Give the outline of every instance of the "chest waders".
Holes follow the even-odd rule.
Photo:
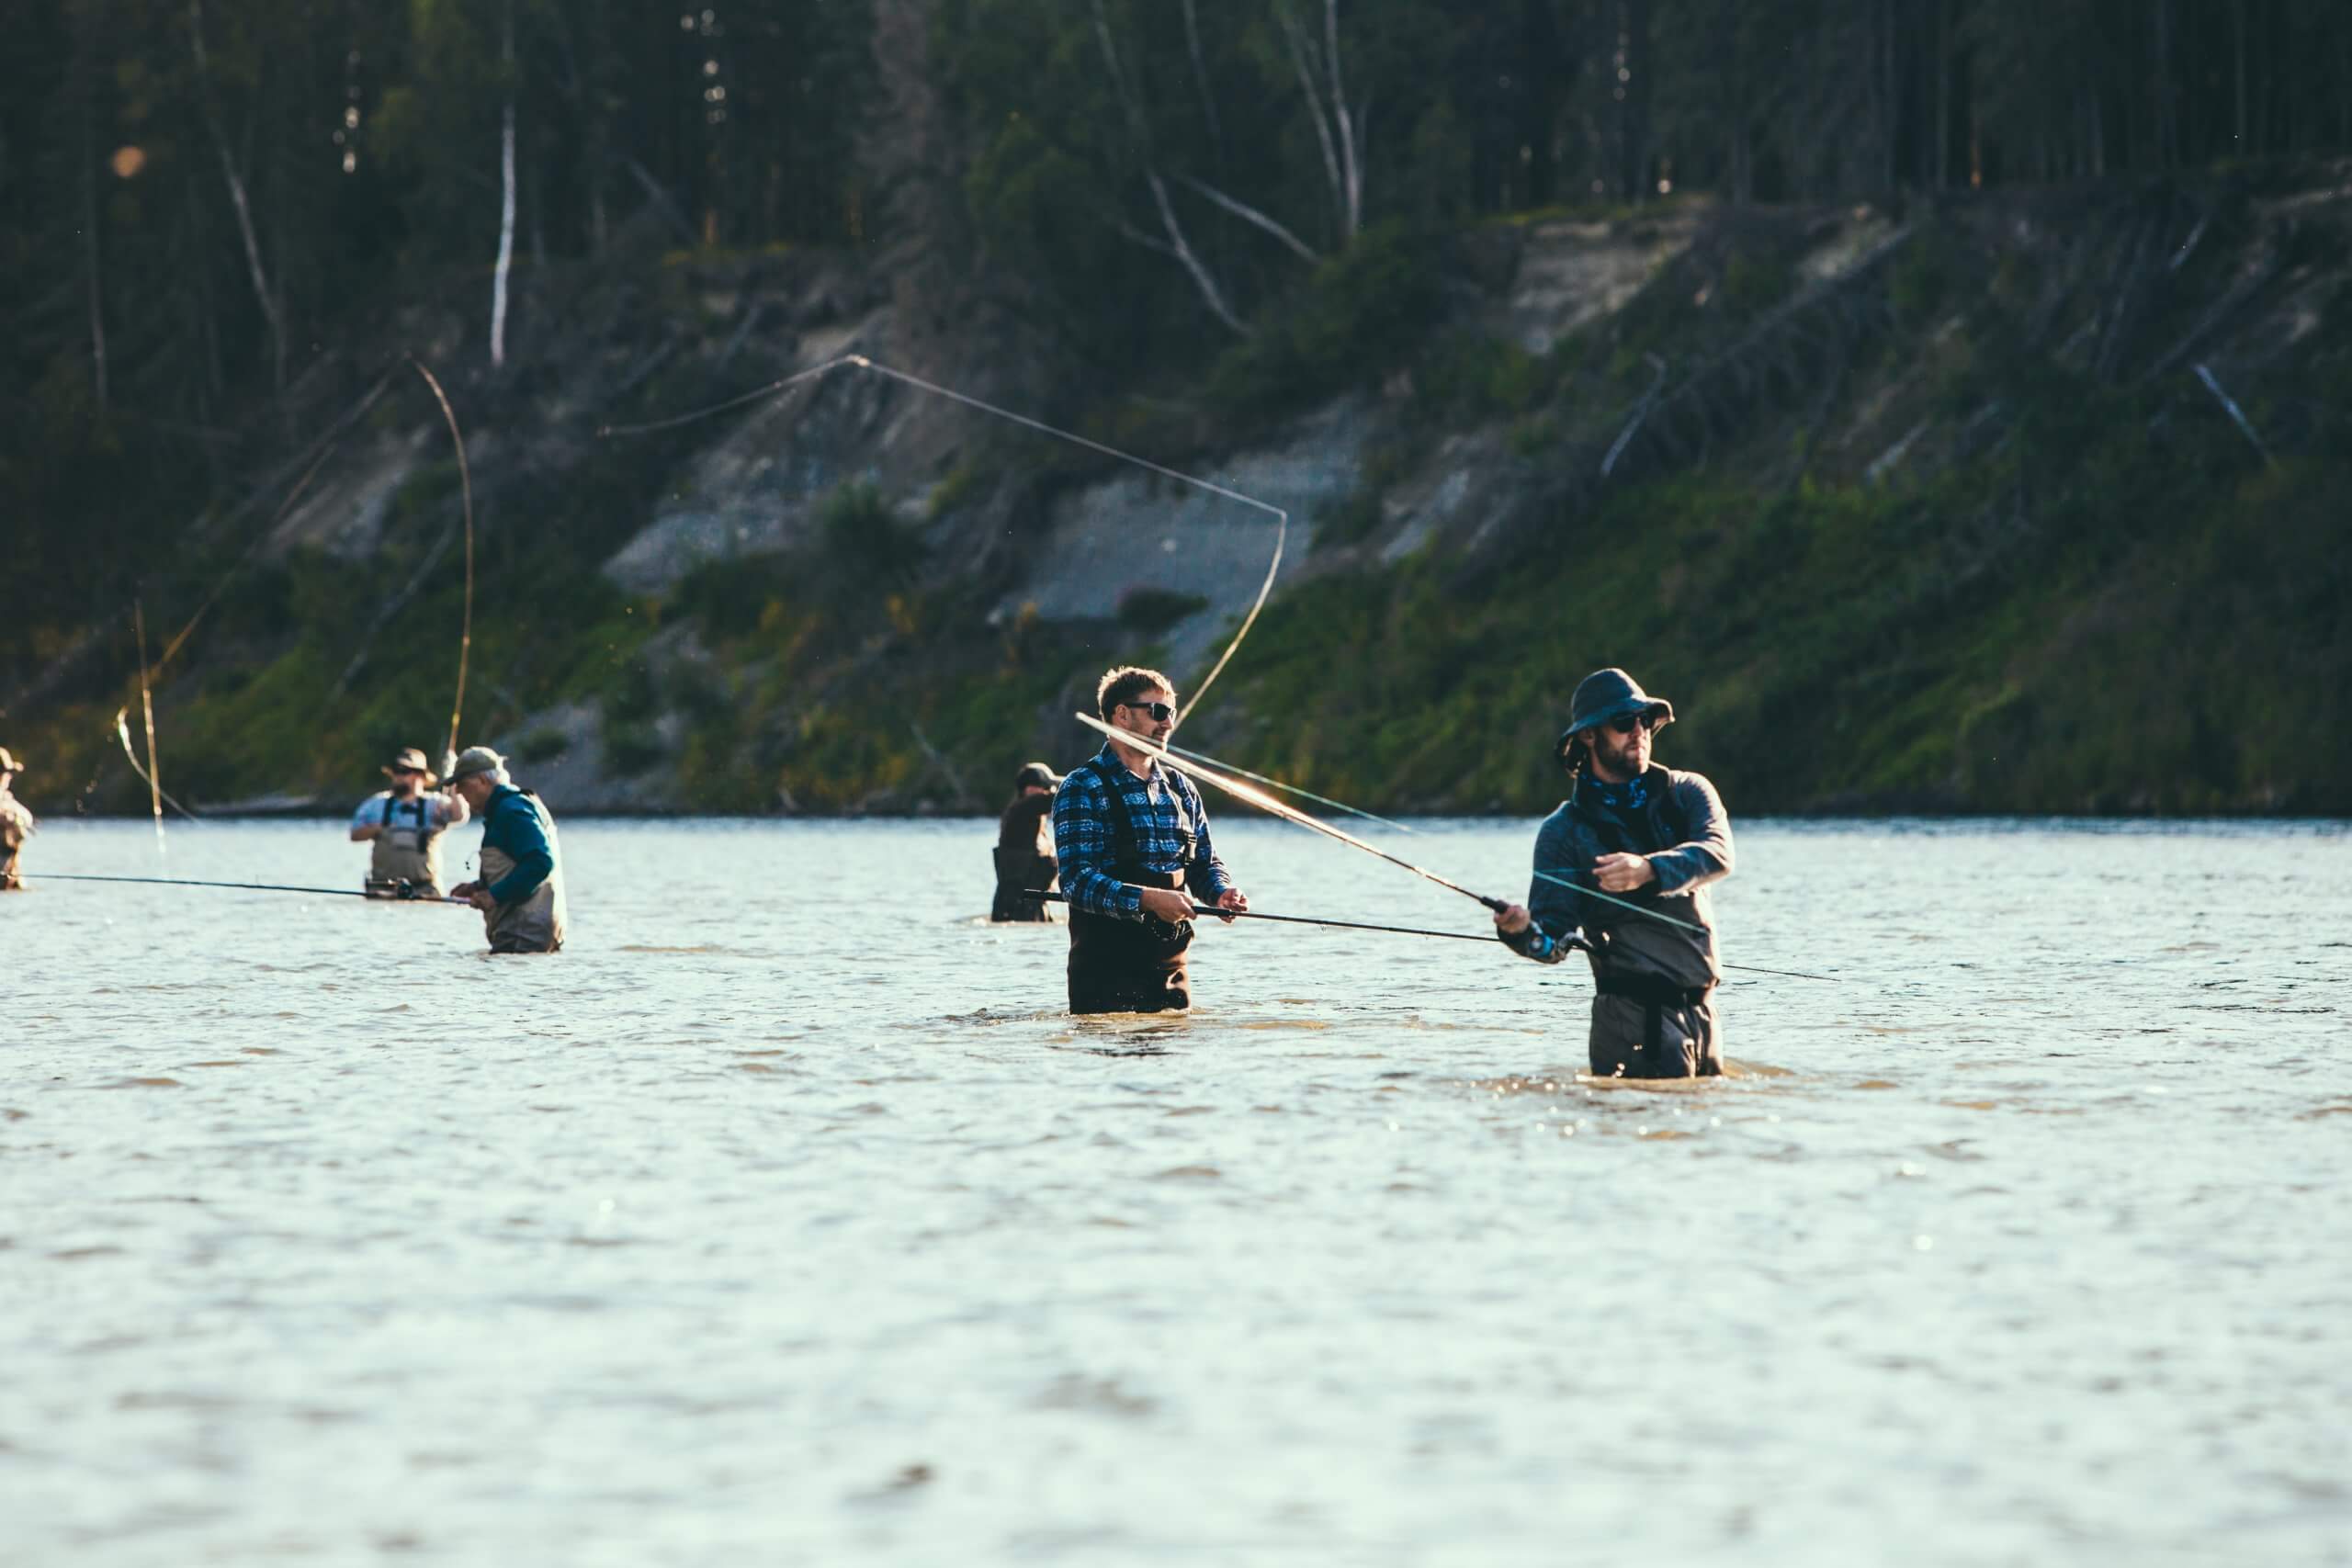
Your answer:
[[[1057,864],[1051,851],[1049,832],[1050,795],[1043,807],[1025,810],[1016,804],[1001,816],[999,842],[992,851],[996,885],[989,919],[996,922],[1052,922],[1048,906],[1039,900],[1022,897],[1026,890],[1056,891]]]
[[[379,831],[371,845],[370,869],[363,889],[373,898],[393,899],[419,895],[436,898],[443,893],[440,831],[431,826],[432,804],[423,792],[407,802],[388,795],[379,818]],[[404,883],[413,891],[405,896],[400,889]]]
[[[553,821],[541,802],[528,790],[516,791],[538,817],[556,863],[540,886],[516,903],[499,905],[483,915],[492,953],[547,953],[560,951],[564,941],[566,910],[561,882],[562,873]],[[490,845],[486,838],[479,856],[479,879],[485,888],[513,873],[517,863],[504,852]]]
[[[1068,967],[1069,1007],[1072,1013],[1183,1010],[1191,1005],[1186,953],[1194,933],[1190,920],[1171,924],[1148,917],[1139,921],[1103,917],[1072,908],[1069,919],[1071,943]],[[1108,789],[1115,840],[1114,857],[1106,870],[1116,880],[1139,886],[1182,890],[1186,871],[1155,872],[1144,867],[1137,826],[1119,783],[1099,765],[1095,773]],[[1194,837],[1189,827],[1180,828],[1180,844],[1188,863]],[[1182,821],[1182,800],[1170,782],[1168,787]]]
[[[1588,1044],[1589,1068],[1595,1076],[1634,1078],[1672,1078],[1721,1076],[1721,1031],[1711,997],[1714,987],[1713,940],[1629,912],[1600,930],[1589,960],[1596,981]],[[1652,854],[1683,841],[1688,827],[1674,809],[1665,769],[1652,769],[1648,799],[1634,815],[1577,802],[1577,810],[1597,839],[1598,853]],[[1677,920],[1706,925],[1705,912],[1691,896],[1657,894],[1633,896]]]
[[[31,826],[30,815],[11,797],[0,799],[0,891],[16,891],[23,888],[17,867],[21,850]]]

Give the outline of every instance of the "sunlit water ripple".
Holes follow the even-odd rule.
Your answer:
[[[881,1562],[2267,1563],[2352,1562],[2352,1287],[2344,1205],[2352,1168],[2352,837],[2340,826],[1740,824],[1741,873],[1719,893],[1728,959],[1840,975],[1838,986],[1748,976],[1724,992],[1728,1053],[1750,1076],[1690,1093],[1580,1085],[1586,978],[1464,944],[1245,925],[1203,935],[1192,1018],[1076,1021],[1061,1013],[1062,931],[985,926],[988,823],[629,823],[569,822],[573,946],[557,959],[487,961],[470,913],[345,899],[51,882],[0,904],[0,1562],[82,1568],[260,1561],[605,1564]],[[178,828],[162,861],[146,827],[61,823],[34,840],[32,869],[353,885],[357,852],[321,824]],[[1223,850],[1260,908],[1479,930],[1475,906],[1288,828],[1226,821]],[[1469,884],[1522,895],[1532,824],[1430,823],[1408,852]]]

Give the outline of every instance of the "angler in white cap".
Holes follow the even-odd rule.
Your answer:
[[[4,748],[0,748],[0,891],[16,891],[23,889],[17,867],[22,846],[34,830],[35,821],[31,813],[13,795],[12,785],[15,775],[22,771],[22,765]]]
[[[502,757],[489,747],[476,746],[459,754],[450,772],[449,785],[482,822],[484,830],[480,856],[481,880],[466,882],[450,890],[450,897],[469,901],[482,912],[492,953],[539,953],[560,952],[565,936],[566,908],[556,829],[551,814],[535,794],[514,785]]]
[[[443,870],[440,840],[443,831],[469,820],[469,807],[451,790],[435,790],[435,779],[422,750],[411,746],[395,754],[383,767],[390,786],[362,802],[351,818],[350,840],[371,843],[370,871],[363,886],[369,897],[439,899],[443,895]]]

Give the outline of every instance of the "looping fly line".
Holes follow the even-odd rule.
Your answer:
[[[1137,468],[1208,493],[1268,513],[1277,521],[1277,537],[1266,574],[1238,630],[1178,716],[1179,725],[1199,704],[1245,639],[1272,593],[1286,547],[1288,513],[1281,507],[940,384],[853,354],[844,355],[719,402],[662,420],[636,423],[602,425],[596,434],[602,438],[647,434],[673,429],[775,397],[797,386],[844,367],[864,370]]]

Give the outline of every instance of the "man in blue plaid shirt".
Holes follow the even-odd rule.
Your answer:
[[[1195,898],[1232,916],[1249,906],[1212,847],[1206,814],[1196,786],[1148,753],[1114,738],[1091,760],[1070,770],[1056,795],[1053,812],[1057,856],[1071,916],[1069,987],[1072,1012],[1182,1010],[1190,1007],[1187,952]],[[1159,745],[1171,735],[1177,713],[1172,685],[1157,671],[1122,666],[1107,672],[1098,686],[1097,711],[1107,724]]]

